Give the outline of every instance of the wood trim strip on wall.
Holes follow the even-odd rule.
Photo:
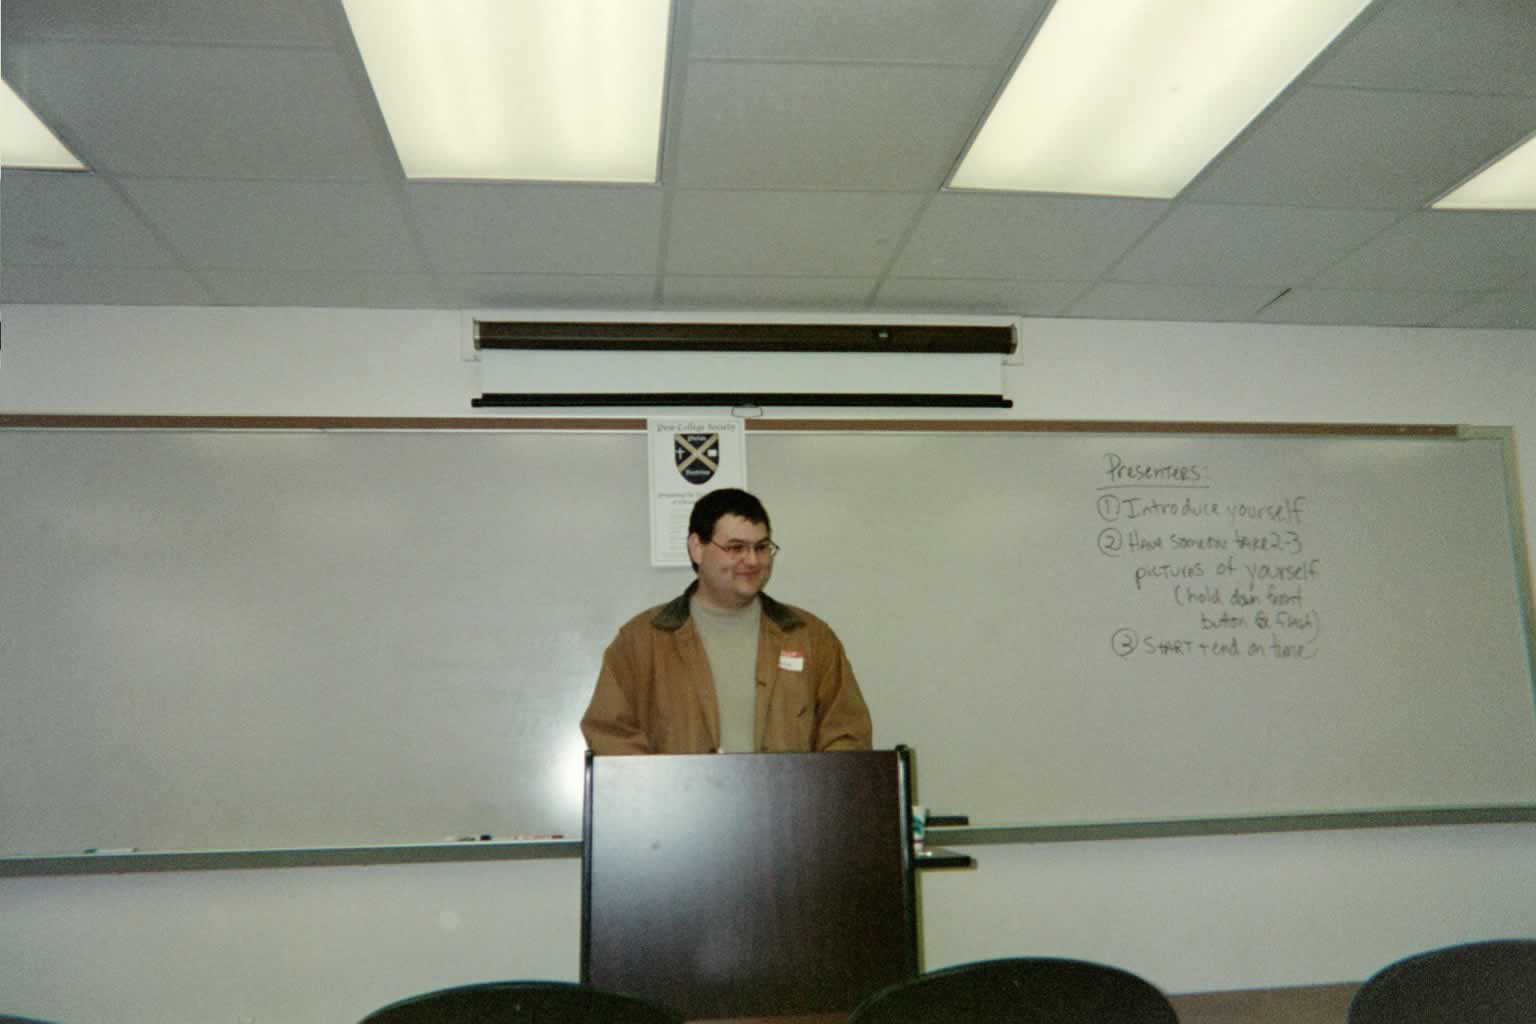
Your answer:
[[[1466,428],[1452,424],[1299,423],[1267,422],[959,419],[863,419],[749,418],[744,421],[748,432],[929,432],[1108,433],[1455,438]],[[216,415],[52,414],[0,413],[0,428],[27,429],[295,430],[466,431],[646,431],[647,419],[638,417],[379,417]]]

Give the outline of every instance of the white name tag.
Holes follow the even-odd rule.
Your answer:
[[[779,659],[779,669],[801,673],[804,669],[805,658],[802,652],[795,650],[786,650],[781,652]]]

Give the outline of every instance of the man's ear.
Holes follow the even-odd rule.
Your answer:
[[[687,540],[687,548],[691,561],[696,565],[701,562],[702,550],[704,543],[696,533],[689,533]]]

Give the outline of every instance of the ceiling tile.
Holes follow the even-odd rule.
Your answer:
[[[389,166],[388,140],[374,135],[340,58],[329,51],[307,49],[61,44],[43,43],[6,48],[6,77],[48,123],[66,125],[65,142],[93,169],[117,174],[184,177],[381,179]]]
[[[684,187],[906,189],[935,189],[941,184],[982,113],[999,76],[997,70],[956,67],[838,64],[779,64],[694,62],[688,68],[676,165],[677,182]]]
[[[1150,283],[1268,285],[1280,286],[1304,282],[1391,225],[1399,215],[1391,212],[1206,205],[1181,205],[1147,235],[1111,273],[1116,281]]]
[[[734,307],[752,309],[831,309],[862,310],[876,284],[875,278],[751,276],[668,275],[663,280],[663,297],[667,306],[678,308]]]
[[[1522,215],[1440,211],[1426,211],[1409,216],[1311,282],[1320,288],[1363,289],[1488,290],[1527,280],[1536,268],[1536,214]]]
[[[228,44],[311,45],[331,45],[321,5],[309,0],[262,0],[258,2],[211,2],[207,0],[71,0],[67,4],[54,0],[4,0],[4,29],[7,37],[51,37],[59,39]]]
[[[770,3],[743,3],[739,0],[694,0],[690,39],[691,56],[752,58],[776,60],[984,63],[1011,62],[1019,45],[1046,5],[1046,0],[837,0],[774,0]]]
[[[1255,313],[1276,295],[1275,289],[1267,288],[1107,283],[1095,287],[1072,305],[1069,311],[1071,316],[1113,319],[1180,320],[1197,321],[1253,321]]]
[[[442,271],[545,274],[654,274],[658,268],[663,192],[653,186],[619,187],[545,185],[424,183],[407,186],[407,196],[432,264]]]
[[[655,289],[655,275],[469,274],[461,274],[444,278],[443,286],[455,305],[474,308],[557,307],[600,308],[646,308],[653,304]]]
[[[1536,5],[1527,0],[1398,0],[1384,5],[1362,30],[1343,43],[1310,78],[1310,83],[1380,88],[1536,95]]]
[[[919,206],[920,196],[889,193],[830,192],[826,193],[680,191],[674,199],[666,264],[667,273],[738,276],[767,275],[824,275],[836,277],[876,277],[885,266]]]
[[[1006,313],[1030,316],[1059,316],[1086,287],[1082,282],[1021,282],[1010,280],[947,279],[931,278],[893,278],[883,284],[873,304],[878,309],[925,311],[930,310],[976,313]]]
[[[1390,290],[1341,290],[1301,288],[1287,293],[1264,310],[1257,319],[1266,322],[1308,324],[1349,324],[1383,326],[1431,326],[1451,311],[1466,304],[1469,298],[1468,293],[1445,291]]]
[[[1498,328],[1536,330],[1536,286],[1522,290],[1504,290],[1482,296],[1438,321],[1439,326],[1453,327]]]
[[[977,194],[951,192],[934,197],[893,269],[893,275],[903,277],[1006,278],[1040,281],[1084,281],[1093,279],[1126,251],[1168,207],[1161,201]]]
[[[392,192],[384,186],[334,183],[167,180],[129,180],[123,186],[151,223],[157,227],[176,249],[197,265],[212,269],[384,271],[424,269]]]
[[[300,272],[272,271],[209,271],[203,276],[221,304],[243,306],[344,307],[385,308],[433,308],[445,305],[433,276],[426,274],[339,274],[311,270]]]
[[[0,248],[5,264],[98,267],[174,267],[178,262],[175,255],[161,243],[126,202],[102,179],[92,174],[14,171],[7,171],[0,175],[0,219],[4,225],[3,244]]]
[[[166,269],[39,267],[7,265],[0,275],[0,302],[23,304],[180,305],[209,305],[214,297],[190,274],[183,271]]]
[[[1426,204],[1536,128],[1536,106],[1527,99],[1503,96],[1391,92],[1328,88],[1302,88],[1286,100],[1214,166],[1209,175],[1193,187],[1186,197],[1198,201],[1332,207],[1415,209]]]

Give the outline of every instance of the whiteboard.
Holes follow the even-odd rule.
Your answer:
[[[875,717],[877,746],[912,745],[921,801],[985,827],[1536,804],[1536,715],[1519,537],[1512,518],[1504,437],[1414,438],[1071,432],[751,431],[749,481],[768,506],[782,551],[770,592],[825,617],[842,636]],[[579,835],[582,741],[577,727],[607,642],[624,618],[681,592],[692,573],[648,566],[645,435],[640,431],[10,430],[0,431],[0,700],[0,852],[39,854],[109,846],[172,851],[427,843],[462,835]]]

